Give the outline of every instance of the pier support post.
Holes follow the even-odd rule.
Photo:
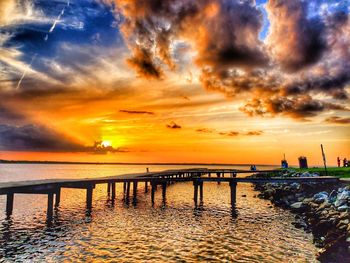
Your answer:
[[[107,195],[110,196],[111,191],[111,187],[110,183],[107,183]]]
[[[168,183],[164,182],[162,184],[162,199],[164,205],[166,201],[166,192],[167,184]]]
[[[200,183],[199,181],[199,185],[200,199],[200,203],[203,203],[203,181],[201,181]]]
[[[9,193],[10,194],[7,194],[6,210],[6,215],[8,216],[12,215],[13,209],[14,195],[13,193]]]
[[[231,205],[233,208],[236,204],[236,191],[237,183],[232,181],[231,180],[229,184],[230,186],[230,191],[231,201]]]
[[[195,181],[193,181],[194,189],[194,199],[195,207],[197,207],[198,203],[198,183],[195,179]]]
[[[131,183],[129,182],[127,182],[126,185],[126,192],[125,201],[128,202],[129,202],[130,194],[130,187]]]
[[[53,218],[53,205],[54,193],[48,193],[48,197],[47,210],[47,220],[48,222],[52,220]]]
[[[151,182],[151,201],[153,206],[154,204],[154,200],[156,188],[156,183],[152,181]]]
[[[109,189],[110,189],[112,193],[111,197],[113,203],[116,197],[116,183],[114,182],[112,183],[110,183],[110,185]]]
[[[133,182],[133,203],[136,203],[137,199],[137,187],[138,183],[137,182]]]
[[[93,190],[93,186],[88,186],[86,190],[86,208],[89,210],[93,209],[92,208],[92,204]]]
[[[219,172],[217,174],[217,178],[221,178],[219,177],[221,176]],[[220,181],[218,181],[217,184],[220,184]]]
[[[148,182],[146,180],[145,185],[145,193],[148,193]]]
[[[127,187],[126,182],[123,182],[123,200],[125,200],[126,190]]]
[[[60,203],[61,192],[61,188],[58,188],[55,194],[55,207],[58,207]]]

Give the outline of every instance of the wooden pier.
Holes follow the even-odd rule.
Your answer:
[[[38,180],[14,182],[0,183],[0,195],[7,195],[6,208],[6,215],[11,216],[13,210],[15,194],[42,194],[47,195],[48,199],[47,208],[47,220],[51,222],[54,212],[54,206],[59,206],[61,197],[61,188],[86,189],[86,206],[87,212],[91,212],[93,196],[93,191],[96,184],[107,184],[106,191],[110,197],[113,204],[116,198],[116,183],[123,183],[123,202],[130,203],[131,184],[132,186],[132,202],[136,204],[137,198],[137,186],[144,183],[144,190],[147,194],[149,185],[151,189],[151,200],[154,205],[155,192],[159,186],[162,186],[162,192],[163,202],[165,202],[167,185],[177,182],[193,182],[194,189],[194,193],[193,197],[195,206],[197,206],[199,201],[203,204],[203,186],[204,182],[228,183],[230,187],[231,204],[234,208],[236,201],[236,189],[237,183],[264,183],[268,182],[279,183],[290,183],[294,182],[303,183],[335,183],[339,182],[339,178],[335,177],[296,177],[282,178],[283,177],[263,178],[235,177],[239,173],[255,173],[280,172],[277,170],[250,171],[231,169],[214,169],[198,168],[194,169],[168,170],[157,172],[138,173],[96,178],[78,179],[60,179]]]

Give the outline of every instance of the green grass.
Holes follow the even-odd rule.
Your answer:
[[[328,175],[329,176],[335,176],[345,178],[350,178],[350,167],[327,167]],[[324,175],[326,175],[324,167],[319,167],[315,168],[302,169],[298,168],[290,168],[298,172],[303,172],[307,171],[311,173],[315,172],[318,173],[323,176]]]

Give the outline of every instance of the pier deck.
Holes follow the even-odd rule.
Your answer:
[[[67,188],[86,189],[86,206],[88,211],[91,211],[92,207],[93,190],[97,184],[107,184],[107,191],[109,196],[111,196],[111,201],[114,202],[116,195],[115,187],[117,183],[123,183],[124,189],[123,201],[129,202],[130,198],[130,189],[132,184],[133,202],[136,202],[138,183],[144,183],[144,189],[147,194],[150,183],[152,204],[154,204],[154,196],[158,185],[162,185],[162,192],[163,200],[165,200],[166,190],[167,185],[176,182],[181,182],[192,181],[194,186],[194,200],[196,207],[198,203],[198,195],[201,202],[203,201],[203,182],[229,183],[231,191],[231,203],[234,207],[236,200],[236,187],[237,183],[264,183],[268,182],[275,183],[290,183],[294,182],[303,183],[334,183],[339,182],[339,178],[335,177],[296,177],[282,178],[283,177],[263,178],[235,177],[239,173],[255,173],[280,172],[277,170],[269,170],[251,171],[232,169],[218,169],[197,168],[193,169],[169,170],[158,172],[136,173],[113,176],[93,178],[75,179],[53,179],[10,182],[0,183],[0,195],[7,195],[6,213],[9,217],[12,213],[14,200],[14,194],[44,194],[48,196],[47,218],[48,222],[52,219],[54,206],[59,206],[61,195],[61,188]]]

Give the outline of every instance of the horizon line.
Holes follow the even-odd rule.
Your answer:
[[[265,164],[243,163],[239,164],[229,163],[212,163],[190,162],[97,162],[69,161],[58,161],[26,160],[10,160],[0,159],[0,164],[3,163],[26,163],[47,164],[81,164],[102,165],[216,165],[235,166],[233,165],[242,166],[252,165],[263,166],[278,166],[278,164]]]

